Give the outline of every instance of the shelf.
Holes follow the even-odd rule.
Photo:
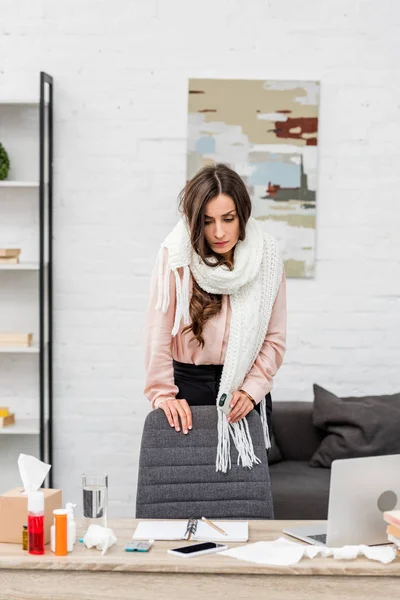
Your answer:
[[[39,186],[39,181],[27,181],[7,180],[1,180],[0,183],[0,187],[13,188],[38,188]]]
[[[0,346],[0,353],[25,353],[38,354],[40,350],[38,345],[33,344],[32,346],[24,347],[4,346]]]
[[[0,99],[0,107],[3,106],[35,106],[39,107],[40,103],[39,100],[29,99],[20,99],[13,98],[9,99]],[[48,101],[45,101],[45,106],[48,106]]]
[[[5,263],[0,264],[0,270],[4,270],[27,271],[35,271],[39,270],[40,266],[39,262],[20,262],[22,263],[10,264],[3,264]],[[48,263],[46,262],[44,266],[47,267]]]
[[[0,428],[0,435],[39,435],[40,431],[39,418],[17,418],[16,416],[16,421],[14,425],[9,426]],[[47,418],[45,421],[45,426],[47,426]]]

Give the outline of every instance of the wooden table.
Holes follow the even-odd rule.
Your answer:
[[[400,587],[400,558],[387,565],[361,558],[350,561],[341,561],[328,558],[302,559],[297,565],[288,567],[262,566],[215,554],[187,559],[181,559],[167,554],[166,549],[180,546],[180,542],[155,542],[149,553],[127,553],[122,549],[130,539],[136,523],[135,519],[112,519],[109,524],[119,540],[104,556],[96,549],[88,550],[79,540],[68,557],[55,557],[46,546],[46,555],[39,557],[31,556],[17,545],[0,544],[0,600],[97,600],[101,598],[140,600],[198,599],[205,600],[223,599],[236,600],[257,598],[291,600],[302,600],[350,598],[360,600],[397,597]],[[251,521],[249,542],[273,540],[282,535],[282,529],[290,524],[286,521]],[[229,544],[230,547],[243,544]]]

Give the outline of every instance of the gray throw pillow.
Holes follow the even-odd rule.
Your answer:
[[[320,445],[311,458],[309,465],[313,467],[323,467],[330,468],[333,460],[338,459],[394,454],[400,453],[400,393],[390,395],[341,398],[314,383],[314,393],[313,424],[324,432],[325,436]]]

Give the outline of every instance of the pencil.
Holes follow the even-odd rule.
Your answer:
[[[209,525],[224,535],[228,535],[225,531],[216,525],[211,521],[208,519],[204,517],[202,517],[202,521],[206,522]]]

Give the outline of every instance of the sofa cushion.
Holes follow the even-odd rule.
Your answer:
[[[275,519],[327,519],[330,477],[330,470],[322,468],[311,468],[306,461],[284,461],[270,466],[270,475]]]
[[[313,421],[315,426],[325,431],[325,436],[311,458],[309,465],[315,467],[330,467],[333,460],[338,459],[400,453],[400,394],[341,398],[314,383],[314,398]]]
[[[280,451],[284,460],[289,460],[308,461],[319,446],[323,435],[322,431],[313,426],[312,415],[313,406],[312,402],[290,401],[279,401],[273,403],[272,424],[272,428],[276,444]]]

